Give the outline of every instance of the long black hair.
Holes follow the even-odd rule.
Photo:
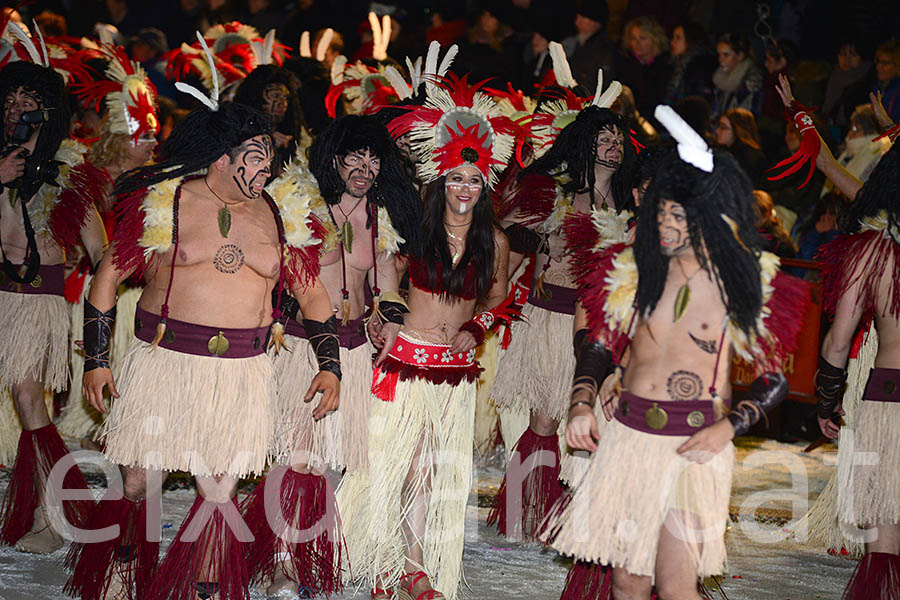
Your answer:
[[[858,192],[855,199],[841,214],[839,221],[840,229],[846,233],[855,233],[860,230],[862,218],[877,216],[881,211],[886,211],[890,229],[896,231],[900,225],[900,144],[894,143],[890,149],[880,160],[866,182]]]
[[[755,331],[756,320],[762,308],[762,291],[758,258],[762,244],[755,227],[757,220],[751,182],[732,156],[723,150],[714,153],[714,172],[706,173],[682,161],[673,149],[663,157],[640,206],[634,249],[638,272],[637,304],[640,314],[646,315],[653,311],[664,289],[670,258],[661,253],[657,213],[664,199],[679,203],[685,210],[691,243],[700,266],[708,272],[716,283],[722,300],[730,317],[748,334]],[[737,227],[736,233],[723,215],[727,216]]]
[[[561,131],[550,150],[530,166],[524,173],[558,174],[563,173],[569,176],[569,181],[563,185],[563,189],[571,194],[588,192],[593,207],[595,200],[594,187],[595,181],[596,139],[598,134],[604,129],[616,127],[623,137],[623,160],[612,176],[611,190],[617,211],[635,209],[631,190],[631,171],[636,155],[635,150],[629,139],[629,133],[631,128],[623,117],[608,109],[592,106],[580,111],[576,119]]]
[[[325,105],[325,98],[330,88],[331,83],[329,71],[318,61],[312,58],[296,57],[286,60],[283,67],[297,79],[299,85],[298,93],[304,127],[315,137],[326,128],[332,120],[328,114]],[[339,102],[336,108],[339,116],[343,114],[343,104]]]
[[[287,110],[282,121],[276,128],[279,132],[293,136],[295,144],[299,138],[302,121],[302,115],[298,98],[291,85],[292,81],[290,72],[275,65],[260,65],[249,74],[241,83],[234,96],[233,102],[257,108],[261,107],[264,101],[263,94],[267,86],[274,84],[283,84],[287,89],[289,94]]]
[[[246,141],[254,137],[271,134],[272,125],[267,115],[252,107],[235,103],[221,103],[215,112],[203,106],[194,109],[172,132],[161,148],[162,161],[152,165],[144,166],[128,172],[116,182],[116,194],[123,195],[163,181],[187,175],[207,168],[224,154],[230,154]]]
[[[13,92],[20,87],[39,96],[41,101],[41,108],[49,108],[48,119],[41,126],[35,147],[31,155],[41,161],[52,159],[64,139],[68,136],[71,113],[64,78],[51,68],[43,67],[27,61],[16,61],[5,66],[0,77],[0,100],[4,101],[8,93]],[[4,147],[12,141],[6,138],[6,128],[0,128],[0,147]]]
[[[474,269],[474,293],[479,302],[484,303],[492,285],[494,276],[495,228],[499,228],[491,203],[490,195],[487,186],[483,186],[477,202],[471,212],[472,222],[466,235],[465,250],[455,267],[452,261],[446,228],[444,223],[446,202],[445,188],[446,176],[442,176],[426,186],[423,220],[421,224],[422,246],[418,257],[424,265],[428,276],[428,289],[442,289],[442,298],[451,300],[468,294],[466,276],[470,263]]]
[[[317,181],[324,199],[330,205],[338,204],[346,188],[335,165],[335,158],[359,151],[367,151],[380,159],[380,169],[366,200],[387,209],[392,223],[406,242],[401,247],[401,253],[415,255],[419,246],[421,217],[421,202],[417,192],[403,165],[403,161],[385,126],[375,116],[347,115],[336,120],[318,135],[309,150],[310,169]]]

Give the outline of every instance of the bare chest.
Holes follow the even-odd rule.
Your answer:
[[[331,224],[337,227],[339,243],[335,249],[322,256],[321,261],[323,270],[329,267],[336,269],[341,269],[342,253],[344,266],[357,271],[368,272],[375,264],[375,255],[373,249],[373,231],[371,227],[367,227],[367,217],[363,206],[358,207],[346,216],[336,206],[331,208],[334,220]]]

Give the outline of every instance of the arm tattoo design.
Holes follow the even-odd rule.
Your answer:
[[[689,335],[692,341],[702,350],[707,353],[712,354],[716,354],[718,350],[718,345],[715,339],[711,340],[704,340],[696,337],[689,332]]]
[[[669,395],[673,400],[686,401],[692,401],[700,398],[702,390],[702,380],[697,374],[688,371],[680,370],[671,374],[667,382],[667,391]]]
[[[223,273],[230,274],[236,273],[245,263],[244,253],[239,247],[234,244],[223,244],[217,251],[213,260],[213,264],[217,270]]]

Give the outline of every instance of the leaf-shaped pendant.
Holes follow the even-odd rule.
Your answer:
[[[686,283],[680,287],[677,294],[674,306],[674,317],[673,322],[677,322],[683,315],[688,305],[690,298],[690,293],[691,293],[689,285]]]
[[[227,206],[223,206],[218,212],[218,225],[220,233],[223,238],[227,238],[231,225],[231,216],[229,208]]]
[[[346,220],[343,224],[341,228],[341,241],[347,253],[352,253],[353,235],[353,229],[351,224],[349,220]]]

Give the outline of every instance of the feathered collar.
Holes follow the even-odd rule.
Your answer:
[[[46,183],[42,185],[28,203],[27,208],[30,220],[36,234],[46,233],[50,232],[50,220],[52,212],[59,202],[61,192],[69,188],[72,184],[70,178],[72,169],[84,163],[84,155],[87,151],[87,147],[73,139],[64,139],[52,159],[62,163],[59,167],[59,175],[56,181],[57,186]],[[20,215],[20,224],[25,224]]]
[[[886,211],[880,211],[876,216],[868,217],[861,220],[861,231],[872,231],[881,232],[883,239],[892,239],[895,243],[900,243],[900,229],[897,225],[891,226]]]

